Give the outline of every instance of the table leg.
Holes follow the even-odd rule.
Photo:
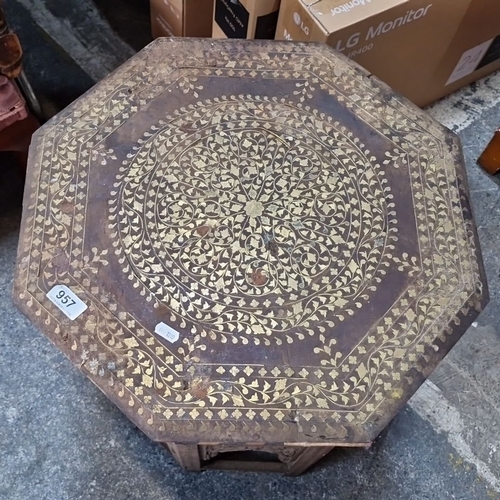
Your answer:
[[[304,448],[304,451],[294,461],[287,464],[288,465],[286,474],[290,476],[297,476],[303,474],[307,469],[313,465],[331,451],[335,447],[324,446],[319,447],[310,447]]]
[[[180,465],[189,471],[201,471],[201,463],[198,449],[198,445],[187,445],[175,443],[166,443],[165,445],[169,450]]]

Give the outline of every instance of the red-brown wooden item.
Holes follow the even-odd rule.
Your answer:
[[[21,310],[149,437],[166,445],[180,463],[190,470],[218,467],[282,471],[298,475],[335,446],[367,446],[391,420],[485,307],[488,295],[470,204],[459,138],[356,65],[321,44],[163,39],[156,41],[38,131],[31,149],[14,297]],[[274,454],[275,462],[261,461],[261,452]],[[236,451],[246,451],[239,463]]]

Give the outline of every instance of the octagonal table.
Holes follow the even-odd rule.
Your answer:
[[[278,470],[297,475],[335,446],[367,446],[391,420],[469,326],[487,302],[487,289],[468,197],[464,162],[457,137],[355,64],[320,44],[163,39],[153,43],[48,123],[36,135],[31,149],[14,297],[21,310],[149,437],[168,446],[179,462],[190,470],[214,467]],[[274,460],[262,461],[257,452],[273,453]]]

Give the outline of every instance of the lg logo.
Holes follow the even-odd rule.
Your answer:
[[[294,21],[297,26],[300,26],[301,29],[308,37],[310,33],[309,27],[305,26],[303,22],[302,21],[301,17],[298,12],[294,12],[293,17]]]

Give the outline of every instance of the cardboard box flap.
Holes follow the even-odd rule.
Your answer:
[[[214,0],[150,0],[152,28],[152,33],[154,38],[165,36],[204,37],[210,37],[212,29],[212,21]]]
[[[331,33],[374,16],[381,13],[409,2],[409,0],[301,0],[311,14],[322,26],[326,33]]]

